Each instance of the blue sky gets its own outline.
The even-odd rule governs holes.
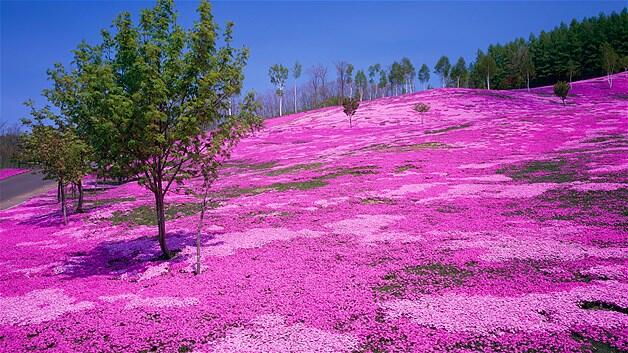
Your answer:
[[[323,63],[332,71],[333,63],[338,60],[347,60],[360,69],[374,63],[388,64],[406,55],[418,66],[425,61],[431,68],[440,55],[446,54],[453,60],[462,55],[469,62],[478,48],[485,48],[491,43],[502,42],[552,28],[562,22],[620,10],[627,5],[625,1],[567,1],[545,2],[506,1],[374,2],[315,2],[221,1],[213,2],[214,14],[220,25],[229,19],[235,22],[235,43],[250,47],[251,57],[245,73],[245,87],[260,92],[271,88],[266,71],[271,64],[280,63],[290,66],[298,59],[306,69],[314,64]],[[68,63],[71,59],[71,51],[83,39],[93,43],[98,40],[100,29],[109,27],[117,13],[127,10],[136,15],[140,9],[152,6],[150,1],[0,1],[0,121],[16,122],[28,113],[21,103],[30,98],[41,104],[40,91],[47,86],[45,70],[57,62]],[[196,18],[195,9],[198,3],[191,1],[179,1],[180,21],[187,28]]]

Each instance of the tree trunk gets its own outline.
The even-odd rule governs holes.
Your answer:
[[[82,179],[78,181],[76,185],[77,185],[79,195],[78,196],[78,203],[76,208],[76,212],[78,213],[82,213],[84,212],[83,207],[83,203],[84,191],[82,181]]]
[[[62,178],[59,182],[60,188],[60,195],[62,211],[63,223],[65,225],[67,225],[67,214],[66,201],[65,188],[63,184],[63,180]]]
[[[282,96],[280,96],[279,103],[279,116],[282,116]]]
[[[296,83],[295,81],[294,90],[294,113],[298,112],[297,111],[297,88]]]
[[[527,80],[527,89],[529,93],[530,90],[530,82],[529,73],[526,74]]]
[[[168,259],[172,258],[172,254],[167,246],[166,239],[165,215],[164,204],[164,195],[162,194],[161,185],[158,185],[158,189],[155,194],[156,208],[156,212],[158,227],[158,239],[163,258]]]
[[[490,90],[490,75],[487,75],[487,89]]]
[[[203,223],[207,205],[207,201],[209,188],[209,183],[206,179],[204,182],[204,192],[201,211],[197,228],[196,251],[196,265],[195,274],[198,275],[201,273],[201,238]]]
[[[61,200],[61,183],[59,180],[57,188],[57,202],[58,204]]]

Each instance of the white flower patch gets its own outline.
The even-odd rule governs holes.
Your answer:
[[[358,339],[350,335],[329,332],[298,323],[291,325],[287,325],[283,317],[274,313],[257,317],[245,328],[238,327],[230,329],[227,333],[226,337],[219,341],[213,348],[214,353],[231,353],[236,352],[259,353],[267,352],[280,353],[291,353],[295,352],[306,353],[335,353],[350,352],[358,347],[359,343]]]
[[[458,294],[430,295],[422,297],[417,300],[394,300],[382,304],[388,318],[393,319],[405,317],[420,325],[455,332],[482,334],[490,332],[548,332],[567,331],[575,325],[592,325],[609,329],[628,326],[628,317],[622,313],[604,310],[585,310],[578,305],[584,301],[602,301],[624,306],[627,299],[620,294],[628,292],[628,284],[615,282],[579,287],[569,291],[535,294],[512,297],[506,297],[487,295],[464,295]]]
[[[85,301],[78,302],[75,298],[65,295],[61,289],[44,289],[32,291],[22,296],[10,297],[0,297],[0,324],[21,325],[37,324],[56,319],[65,314],[90,309],[95,305],[91,302]]]
[[[194,297],[171,297],[167,296],[153,297],[142,297],[138,295],[128,293],[130,294],[123,294],[111,296],[102,296],[98,299],[108,303],[112,303],[122,301],[126,302],[124,309],[133,309],[141,307],[170,308],[177,308],[199,304],[199,299]]]
[[[319,237],[323,235],[323,232],[308,230],[307,229],[295,231],[284,228],[255,228],[242,232],[238,232],[219,234],[210,240],[204,243],[202,249],[202,256],[228,256],[233,254],[239,249],[245,249],[258,248],[274,241],[285,241],[301,237],[306,238]],[[182,251],[182,255],[188,255],[192,258],[196,253],[196,248],[192,246],[187,246]]]
[[[327,224],[324,226],[339,234],[343,234],[356,236],[360,241],[368,244],[385,241],[395,241],[408,242],[419,241],[424,238],[399,232],[390,232],[383,229],[394,223],[406,217],[393,215],[359,215],[351,219],[347,219]]]

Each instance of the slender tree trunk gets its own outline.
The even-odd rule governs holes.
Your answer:
[[[278,97],[280,98],[279,101],[279,116],[282,116],[282,96]]]
[[[157,186],[157,192],[155,193],[156,211],[157,220],[158,226],[158,239],[163,258],[168,259],[172,258],[172,254],[167,246],[166,239],[166,234],[164,202],[164,197],[161,186],[161,180]]]
[[[458,77],[457,80],[457,88],[460,88],[460,77]]]
[[[195,274],[198,275],[201,273],[201,239],[203,223],[206,211],[209,187],[209,183],[206,179],[204,182],[204,192],[201,211],[197,227],[196,250],[196,267]]]
[[[529,73],[526,74],[527,80],[527,89],[529,93],[530,90],[530,80]]]
[[[67,225],[67,215],[66,200],[65,189],[63,180],[62,178],[59,182],[60,188],[60,195],[62,211],[63,223],[65,225]]]
[[[83,207],[84,190],[83,188],[82,179],[81,179],[77,182],[78,194],[78,203],[76,208],[76,212],[78,213],[82,213],[84,212]]]
[[[490,90],[490,75],[487,75],[487,89]]]
[[[295,81],[294,90],[294,113],[298,112],[297,111],[297,86]]]
[[[58,204],[61,200],[61,190],[62,186],[61,181],[58,182],[57,191],[57,202]]]

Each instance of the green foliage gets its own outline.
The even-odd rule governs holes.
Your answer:
[[[278,96],[282,96],[286,81],[288,77],[288,68],[280,64],[274,64],[269,69],[269,75],[271,83],[276,86],[276,93]]]
[[[430,80],[430,71],[427,65],[423,63],[418,73],[418,78],[419,80],[423,85]]]
[[[463,57],[460,57],[452,68],[450,74],[452,81],[455,81],[456,87],[460,87],[461,85],[465,86],[466,84],[468,74],[467,70],[466,63]]]
[[[616,52],[618,57],[622,57],[628,54],[628,9],[623,9],[620,14],[614,12],[609,15],[601,14],[596,17],[586,18],[581,21],[574,20],[568,24],[561,24],[550,31],[530,36],[527,40],[519,38],[507,43],[489,46],[486,55],[491,55],[494,59],[496,64],[495,69],[491,75],[491,87],[499,89],[521,88],[529,76],[530,86],[538,86],[547,85],[560,80],[568,80],[570,76],[574,80],[586,79],[608,74],[610,70],[605,66],[600,46],[605,42]],[[486,74],[477,71],[484,70],[479,63],[481,56],[479,52],[471,69],[470,83],[475,88],[485,87],[486,81]],[[611,72],[615,72],[618,66],[614,66]]]
[[[564,106],[565,104],[565,100],[567,96],[570,89],[570,85],[566,82],[562,81],[558,81],[553,87],[554,93],[557,97],[561,98]]]
[[[451,66],[449,59],[447,56],[441,56],[437,62],[434,68],[434,73],[438,74],[441,78],[442,86],[445,87],[450,74]]]
[[[130,13],[122,13],[114,20],[114,32],[102,31],[102,43],[92,46],[82,42],[75,52],[75,69],[67,79],[77,98],[77,112],[72,116],[79,132],[94,149],[100,165],[113,167],[121,173],[135,177],[155,195],[160,246],[166,258],[171,256],[165,241],[164,195],[175,185],[180,186],[186,179],[202,175],[208,182],[216,178],[218,166],[225,160],[238,140],[261,125],[257,112],[259,108],[252,94],[245,95],[238,114],[229,115],[230,97],[241,93],[244,67],[248,58],[248,50],[233,48],[232,23],[227,23],[221,36],[207,0],[198,5],[199,19],[190,30],[185,30],[178,24],[176,11],[171,0],[159,0],[153,8],[142,11],[138,23],[134,23]]]
[[[294,63],[293,70],[292,69],[294,79],[296,80],[301,76],[302,70],[302,66],[298,61]]]
[[[360,100],[362,100],[364,93],[364,92],[368,87],[368,83],[366,75],[364,71],[359,69],[356,73],[355,78],[355,84],[359,92]]]

